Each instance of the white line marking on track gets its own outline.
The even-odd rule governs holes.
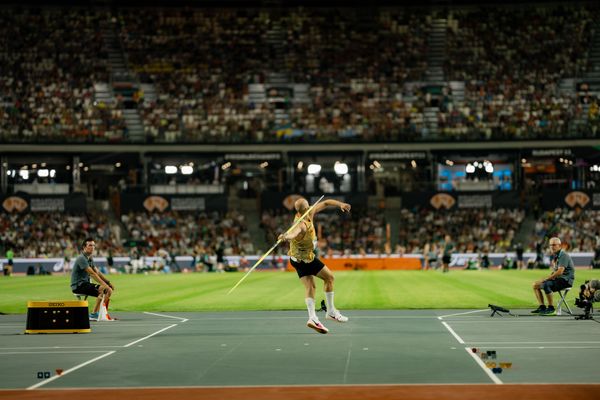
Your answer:
[[[596,341],[563,341],[541,342],[543,341],[535,342],[497,342],[493,341],[487,342],[471,342],[467,342],[472,345],[479,345],[484,344],[488,345],[505,344],[509,344],[524,345],[529,344],[533,345],[558,344],[600,344],[600,342]]]
[[[43,381],[29,387],[25,390],[32,390],[38,388],[47,384],[57,379],[66,375],[83,367],[101,359],[111,355],[117,351],[113,350],[95,358],[87,361],[67,370],[63,371],[61,375],[56,375],[48,379],[43,380]]]
[[[276,316],[270,317],[266,316],[264,317],[203,317],[188,319],[194,321],[251,321],[258,320],[262,321],[271,320],[304,320],[307,318],[304,316],[293,317],[281,316]],[[356,316],[352,315],[351,318],[356,319],[388,319],[386,320],[395,319],[437,319],[437,316],[433,315],[429,316]]]
[[[142,338],[134,341],[123,346],[124,348],[129,347],[135,344],[147,339],[160,333],[174,327],[178,325],[179,324],[173,324],[153,333]]]
[[[50,351],[28,352],[17,352],[19,351],[11,352],[0,352],[0,355],[4,355],[23,354],[60,354],[77,353],[75,354],[84,353],[105,353],[105,351],[100,351],[96,350],[98,351]]]
[[[119,348],[124,347],[120,345],[116,346],[110,346],[60,346],[38,347],[0,347],[0,351],[11,350],[30,350],[59,349],[82,349],[105,348]]]
[[[350,364],[352,348],[352,341],[348,350],[348,351],[343,378],[343,382],[347,384],[347,380],[348,372]]]
[[[494,346],[494,349],[599,349],[600,347],[600,346]]]
[[[102,322],[98,323],[95,323],[91,326],[95,329],[111,328],[115,327],[119,329],[123,327],[154,327],[163,326],[168,323],[164,320],[161,322],[152,323],[128,324],[123,324],[118,321],[109,321],[112,323],[106,323]]]
[[[476,362],[484,371],[490,378],[494,383],[499,384],[503,384],[503,383],[483,362],[478,356],[477,354],[472,352],[471,348],[467,347],[464,348],[467,352]]]
[[[448,317],[455,316],[464,315],[482,312],[485,311],[489,311],[489,309],[479,309],[481,310],[477,310],[465,312],[451,314],[439,316],[438,319],[442,319]]]
[[[188,321],[190,319],[180,317],[163,314],[154,313],[150,312],[144,312],[144,314],[153,315],[168,318],[178,319],[184,322]]]
[[[565,324],[569,322],[574,320],[559,317],[555,319],[550,320],[550,319],[525,319],[489,319],[452,319],[452,323],[486,323],[486,324],[494,322],[506,322],[510,324],[524,324],[529,323],[537,325],[541,324],[554,323],[558,323]]]
[[[461,337],[445,322],[442,322],[442,323],[446,328],[457,340],[460,344],[464,344],[465,343]]]

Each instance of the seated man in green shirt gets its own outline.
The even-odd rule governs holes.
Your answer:
[[[111,283],[96,267],[93,263],[92,257],[95,250],[95,241],[91,238],[86,238],[82,245],[82,252],[77,258],[73,266],[71,277],[71,289],[73,293],[97,297],[96,303],[92,313],[89,316],[90,320],[97,320],[102,298],[103,295],[107,301],[112,294],[114,287]],[[99,284],[93,284],[89,281],[91,276]]]
[[[550,249],[553,255],[552,260],[553,271],[551,275],[544,279],[534,282],[533,289],[539,304],[538,308],[531,312],[541,315],[555,315],[556,313],[553,303],[553,297],[552,293],[559,291],[572,286],[574,281],[574,264],[569,254],[562,249],[561,241],[558,237],[554,237],[549,240]],[[548,306],[545,305],[542,289],[546,295]]]

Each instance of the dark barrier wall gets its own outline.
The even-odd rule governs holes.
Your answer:
[[[406,208],[423,207],[435,209],[458,209],[481,208],[517,208],[520,206],[518,192],[431,192],[418,192],[404,193],[402,196],[402,207]]]
[[[280,209],[285,208],[291,211],[294,201],[300,196],[305,197],[311,205],[318,200],[321,194],[312,194],[308,195],[297,193],[276,192],[266,191],[261,194],[261,203],[262,209]],[[333,195],[325,195],[324,199],[333,199],[349,203],[354,208],[360,208],[367,207],[368,197],[368,193],[351,193],[341,195],[337,194]]]
[[[43,212],[58,212],[75,213],[77,214],[86,212],[86,199],[84,193],[72,193],[68,195],[31,195],[27,193],[20,192],[10,195],[0,195],[0,207],[3,212],[14,213]]]
[[[121,209],[121,213],[127,213],[131,211],[147,211],[152,212],[175,211],[214,211],[227,212],[227,197],[223,195],[190,195],[186,196],[176,195],[151,195],[135,193],[122,193],[120,201]]]
[[[552,210],[556,208],[567,208],[600,209],[600,192],[596,192],[580,190],[556,190],[547,189],[543,190],[542,205],[543,209],[548,210]]]

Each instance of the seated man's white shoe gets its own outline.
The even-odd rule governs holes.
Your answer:
[[[318,332],[324,334],[328,333],[328,330],[318,319],[314,318],[310,318],[307,323],[307,326],[312,329],[313,329]]]
[[[348,317],[344,316],[343,316],[337,309],[332,312],[333,313],[327,312],[326,319],[334,320],[338,322],[344,323],[348,321]]]

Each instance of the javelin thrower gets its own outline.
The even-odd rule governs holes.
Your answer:
[[[237,283],[233,288],[229,290],[228,294],[232,293],[246,278],[274,249],[284,240],[280,237],[279,240],[259,259]],[[321,196],[315,203],[315,204],[308,209],[300,218],[296,218],[293,225],[290,227],[286,233],[292,231],[298,224],[304,220],[314,208],[323,198],[325,196]]]
[[[315,204],[313,209],[309,211],[309,205],[305,198],[300,198],[295,203],[296,214],[295,221],[302,220],[294,228],[279,236],[279,240],[285,240],[290,242],[289,256],[291,265],[295,268],[299,277],[305,288],[305,301],[309,316],[307,326],[324,335],[329,330],[319,321],[315,311],[315,276],[324,281],[324,285],[327,311],[326,318],[339,322],[347,322],[348,318],[344,316],[334,306],[334,277],[331,270],[326,266],[315,256],[314,249],[317,238],[313,222],[314,215],[328,207],[338,207],[343,212],[349,212],[351,208],[350,204],[331,199],[326,200],[319,204]],[[305,219],[301,219],[304,213],[308,213]]]
[[[338,207],[343,212],[349,212],[351,208],[350,204],[331,199],[327,199],[321,203],[322,196],[313,206],[309,206],[307,199],[301,198],[295,202],[296,215],[292,227],[280,235],[277,242],[230,291],[234,290],[257,265],[282,241],[290,241],[289,255],[291,264],[296,270],[299,277],[305,288],[305,302],[309,316],[307,326],[322,334],[328,333],[328,329],[319,321],[315,311],[315,276],[323,280],[325,292],[327,311],[326,318],[342,323],[348,321],[347,317],[342,315],[335,307],[334,300],[334,277],[330,269],[321,262],[314,254],[314,250],[317,239],[313,222],[314,215],[328,207]]]

